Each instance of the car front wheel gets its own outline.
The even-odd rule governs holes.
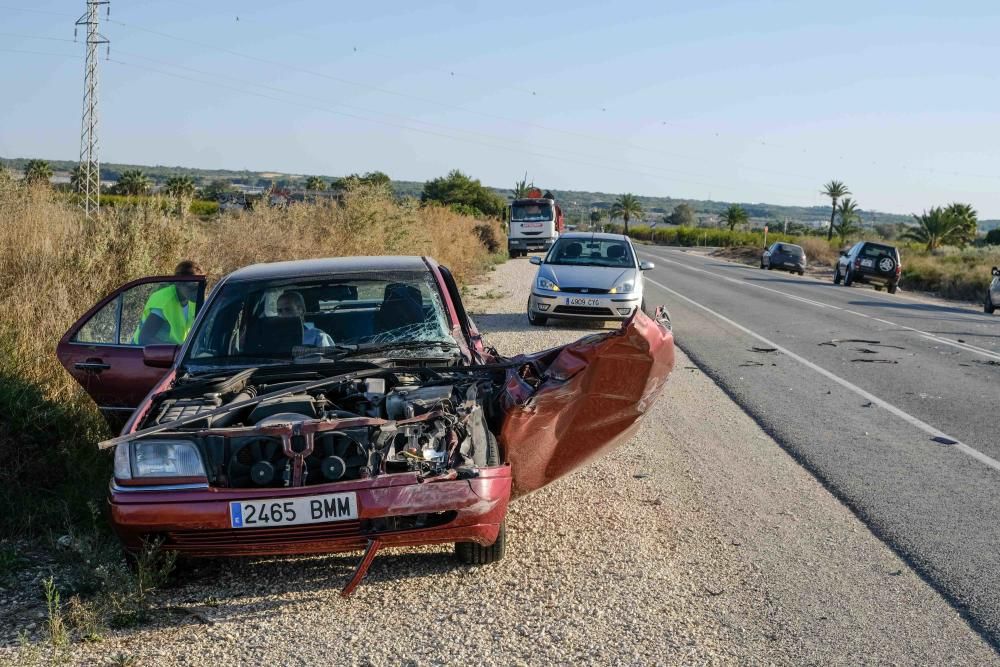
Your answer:
[[[984,312],[988,314],[993,314],[997,307],[992,301],[991,294],[989,290],[987,290],[984,302]]]
[[[474,542],[455,542],[455,556],[463,563],[473,565],[486,565],[501,560],[505,554],[505,543],[506,539],[505,522],[501,522],[496,541],[491,545],[485,547]]]
[[[833,279],[834,284],[840,285],[842,281],[842,276],[841,276],[839,264],[835,269],[835,273]]]
[[[529,308],[527,312],[527,316],[529,323],[534,326],[544,326],[547,322],[547,316],[539,315],[532,311],[529,304]]]

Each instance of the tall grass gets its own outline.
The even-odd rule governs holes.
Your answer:
[[[55,347],[63,332],[92,304],[124,282],[144,275],[168,274],[181,258],[195,259],[214,278],[250,263],[327,256],[400,254],[427,254],[451,268],[458,281],[467,281],[488,266],[492,259],[475,228],[486,224],[442,208],[395,202],[388,189],[362,185],[346,194],[343,201],[294,204],[286,209],[263,207],[206,221],[187,216],[180,219],[156,204],[102,209],[100,218],[87,223],[73,203],[44,187],[28,188],[12,183],[0,184],[0,462],[0,502],[7,509],[0,514],[0,535],[35,533],[60,526],[65,516],[86,518],[87,501],[100,496],[110,468],[107,456],[96,451],[95,442],[108,431],[94,406],[55,359]]]

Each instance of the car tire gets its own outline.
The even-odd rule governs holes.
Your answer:
[[[496,541],[491,545],[485,547],[474,542],[455,542],[455,554],[460,562],[471,565],[484,565],[496,562],[502,559],[505,554],[506,531],[504,521],[500,525]]]
[[[799,276],[804,276],[804,270],[801,270],[797,272]]]
[[[530,324],[534,326],[545,326],[547,322],[547,316],[533,314],[529,306],[527,313],[527,317]]]
[[[993,314],[997,307],[992,301],[991,296],[989,289],[987,290],[984,302],[984,312],[988,314]]]
[[[836,285],[841,285],[842,280],[839,263],[835,269],[835,273],[833,279],[833,283]]]
[[[896,293],[898,288],[898,284],[896,283],[892,283],[887,286],[887,292],[890,294],[894,294]]]
[[[844,286],[850,287],[853,283],[853,277],[852,273],[850,269],[848,269],[844,276],[843,282]]]
[[[883,287],[883,286],[878,284],[874,284],[873,287],[874,290],[879,292],[882,291]]]
[[[761,260],[760,267],[760,269],[764,269],[766,268],[764,264],[763,260]]]

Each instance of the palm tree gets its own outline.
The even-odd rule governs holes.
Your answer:
[[[629,193],[620,196],[610,209],[610,220],[622,218],[624,222],[624,234],[628,236],[629,230],[629,222],[632,218],[641,216],[643,212],[642,206],[637,197]]]
[[[919,216],[915,214],[913,216],[917,222],[916,226],[908,227],[900,237],[904,239],[911,240],[926,244],[926,248],[930,253],[941,245],[961,242],[965,236],[964,222],[960,219],[947,214],[945,209],[934,207]]]
[[[71,189],[74,191],[80,191],[82,186],[84,185],[84,171],[81,165],[75,165],[71,171],[70,180]]]
[[[48,183],[53,174],[51,167],[48,162],[44,160],[32,159],[27,162],[24,169],[24,178],[27,183]]]
[[[847,238],[861,231],[860,220],[857,203],[848,196],[838,203],[837,212],[840,221],[834,225],[834,230],[837,234],[840,240],[841,246],[846,243]]]
[[[168,178],[165,185],[165,191],[169,196],[180,199],[193,197],[196,188],[192,177],[187,175],[176,175]]]
[[[305,186],[305,190],[315,191],[326,190],[327,185],[322,179],[317,176],[311,176],[306,179]]]
[[[527,197],[529,192],[534,186],[533,182],[528,184],[527,177],[527,173],[525,173],[524,179],[520,181],[515,181],[515,185],[513,189],[513,198],[516,199]]]
[[[832,239],[834,221],[837,211],[838,200],[843,197],[851,193],[843,182],[832,180],[824,186],[823,194],[831,198],[832,204],[830,223],[828,230],[828,241]]]
[[[731,204],[723,214],[722,218],[729,228],[730,231],[733,231],[737,225],[744,224],[748,221],[748,215],[745,209],[743,209],[739,204]]]
[[[150,179],[140,170],[136,169],[123,171],[118,180],[116,186],[118,194],[138,196],[146,194],[150,187]]]
[[[944,209],[944,214],[953,220],[961,230],[960,238],[955,239],[957,245],[962,246],[975,240],[978,230],[978,219],[977,212],[968,204],[956,203],[951,204]]]

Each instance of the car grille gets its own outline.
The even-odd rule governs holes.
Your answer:
[[[308,524],[267,528],[221,529],[205,529],[167,532],[164,546],[179,551],[224,548],[240,545],[278,546],[345,538],[358,537],[363,534],[360,521],[342,521],[328,524]]]
[[[555,307],[553,312],[556,313],[580,315],[589,315],[612,316],[613,314],[610,308],[593,307],[560,305]]]
[[[604,289],[581,287],[566,287],[560,286],[560,291],[572,293],[601,294],[605,294],[609,293],[609,289]]]

